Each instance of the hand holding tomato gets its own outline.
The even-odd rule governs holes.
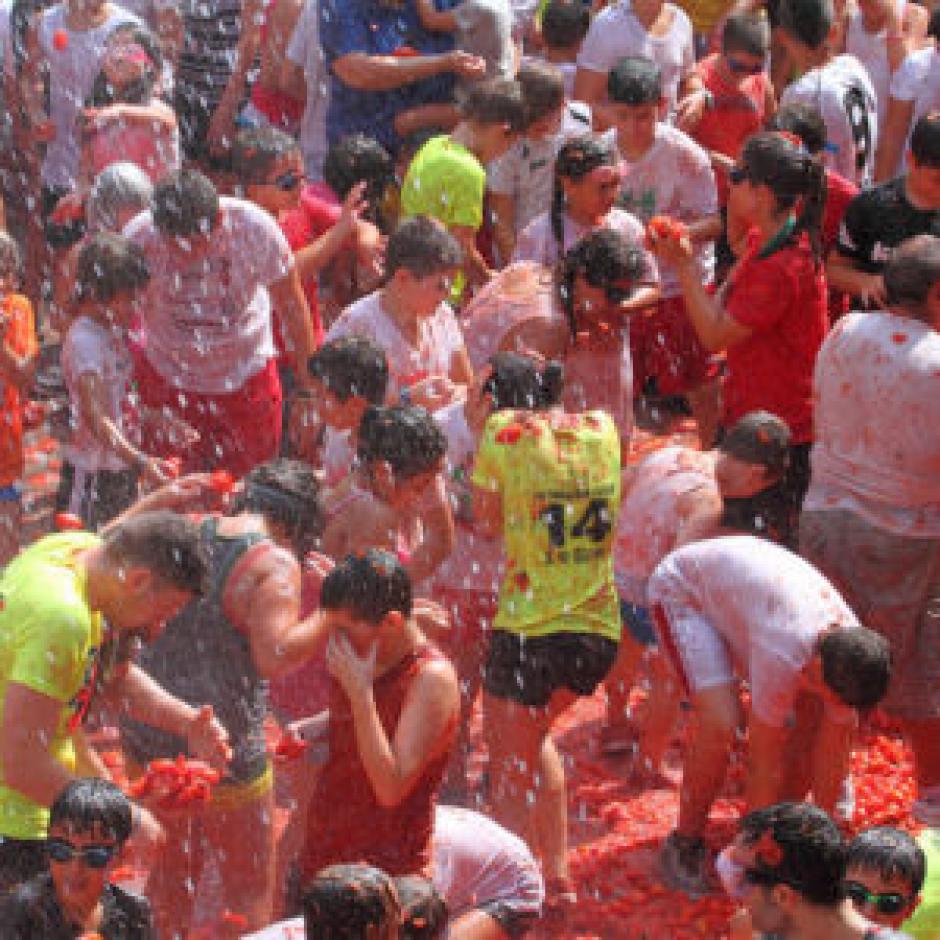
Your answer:
[[[646,245],[661,260],[675,266],[691,262],[693,258],[693,250],[688,228],[685,224],[673,218],[662,216],[654,216],[646,226]]]

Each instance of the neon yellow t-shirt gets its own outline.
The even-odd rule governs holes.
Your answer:
[[[551,416],[543,414],[500,412],[488,420],[473,471],[474,485],[501,493],[507,565],[494,628],[532,637],[560,632],[593,633],[619,641],[621,620],[613,580],[611,549],[620,502],[620,443],[616,427],[608,414],[599,411],[578,415]]]
[[[900,927],[901,932],[917,940],[938,940],[940,936],[940,829],[926,829],[918,836],[917,841],[926,856],[926,877],[921,892],[921,902],[911,918]]]
[[[47,536],[25,550],[7,566],[0,579],[0,722],[8,683],[14,682],[62,703],[59,724],[47,750],[70,771],[76,766],[72,732],[84,712],[97,675],[98,653],[102,640],[102,616],[88,607],[84,572],[74,564],[78,553],[101,543],[98,537],[81,531]],[[4,784],[3,766],[0,762],[0,835],[21,839],[40,839],[46,836],[49,811]]]

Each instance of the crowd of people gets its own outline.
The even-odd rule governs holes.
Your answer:
[[[726,936],[829,940],[940,939],[940,905],[919,903],[940,862],[940,9],[902,0],[146,0],[0,0],[0,927],[0,938],[497,939],[567,935],[579,893],[571,877],[566,764],[553,731],[580,698],[604,697],[596,747],[640,790],[676,790],[679,814],[647,877],[693,897],[724,893],[737,907]],[[846,836],[855,809],[851,752],[875,709],[914,753],[914,834],[884,826]],[[46,535],[25,538],[25,435],[31,425],[57,437],[61,467]],[[709,816],[742,752],[744,814],[733,843],[717,853]],[[137,892],[114,872],[130,858]]]

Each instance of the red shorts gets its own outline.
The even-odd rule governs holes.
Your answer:
[[[663,395],[679,395],[696,388],[718,375],[718,364],[702,345],[686,313],[684,298],[678,296],[660,301],[654,310],[631,316],[629,323],[630,346],[633,365],[635,394],[640,394],[648,388],[651,380],[655,380],[656,393]]]
[[[157,409],[168,408],[171,413],[188,422],[200,433],[200,440],[183,454],[161,454],[158,449],[149,451],[164,457],[181,456],[183,472],[203,472],[221,468],[240,478],[254,467],[277,456],[280,446],[282,426],[282,395],[276,361],[272,360],[234,392],[221,394],[203,394],[174,388],[153,368],[141,350],[134,349],[135,375],[142,405]]]

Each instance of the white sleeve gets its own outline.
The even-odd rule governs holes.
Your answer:
[[[302,68],[306,68],[316,37],[317,20],[318,14],[317,0],[307,0],[301,13],[287,47],[286,52],[287,59]]]
[[[487,170],[487,189],[491,192],[499,195],[516,197],[517,193],[517,170],[521,154],[521,146],[517,143],[512,146],[505,153],[488,165]]]
[[[925,77],[925,70],[921,67],[922,58],[917,52],[907,56],[893,76],[890,85],[890,97],[900,101],[906,101],[910,102],[916,100],[922,83]]]
[[[680,159],[680,185],[682,189],[682,208],[688,211],[690,218],[696,219],[712,215],[718,211],[718,202],[714,171],[707,153],[700,147],[694,144],[683,149]]]
[[[577,68],[607,74],[620,57],[627,54],[627,50],[618,48],[617,35],[615,30],[613,35],[608,21],[610,17],[606,13],[614,8],[609,7],[593,20],[579,52],[577,60]]]
[[[240,240],[245,250],[239,255],[250,269],[251,275],[258,283],[268,286],[282,279],[294,266],[293,254],[285,236],[273,218],[258,207],[251,205],[246,207],[245,223]]]
[[[550,227],[550,220],[548,214],[543,214],[532,221],[518,236],[511,262],[529,261],[544,264],[550,264],[546,243],[548,238],[553,238]]]

